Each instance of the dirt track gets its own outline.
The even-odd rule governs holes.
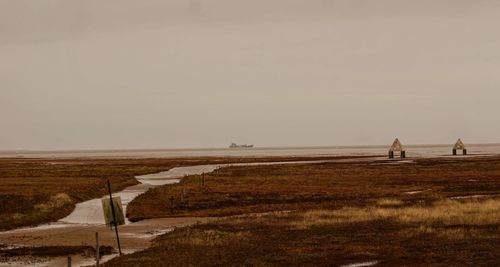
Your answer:
[[[31,228],[19,229],[0,233],[0,239],[5,243],[15,246],[60,246],[95,245],[95,232],[99,232],[100,240],[100,244],[104,246],[112,246],[117,249],[117,245],[114,231],[103,225],[94,226],[90,225],[89,226],[62,224],[54,224],[41,226],[37,228]],[[209,218],[191,218],[171,218],[146,220],[132,224],[119,227],[121,246],[124,253],[129,253],[149,247],[151,241],[157,236],[172,230],[176,227],[181,227],[207,221]],[[79,263],[88,262],[86,258],[76,257],[73,261],[73,265],[78,267]],[[51,266],[56,266],[60,264],[61,259],[53,259],[49,262],[45,263]],[[0,263],[0,266],[13,266],[6,264]]]

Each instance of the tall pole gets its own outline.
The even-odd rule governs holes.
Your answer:
[[[115,212],[113,200],[112,198],[111,187],[109,179],[108,178],[107,182],[110,199],[112,213],[114,226],[115,226],[115,230],[117,241],[119,252],[120,257],[122,255],[120,243],[118,229]]]

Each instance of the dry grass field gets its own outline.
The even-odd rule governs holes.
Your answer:
[[[500,157],[417,159],[412,161],[360,160],[310,164],[229,167],[201,176],[187,176],[178,184],[154,188],[130,203],[127,213],[135,221],[149,218],[195,216],[225,217],[206,223],[178,229],[171,233],[158,237],[150,249],[110,260],[106,266],[287,266],[339,266],[347,264],[373,262],[381,266],[499,266],[500,253]],[[177,166],[231,162],[239,159],[205,158],[201,159],[67,160],[34,160],[20,159],[0,160],[0,206],[1,224],[4,229],[56,220],[72,211],[74,203],[105,194],[104,180],[110,178],[116,190],[136,183],[134,175],[158,172]],[[42,252],[43,248],[14,251],[5,257]],[[269,158],[265,159],[246,159],[243,161],[289,161],[301,158]],[[56,253],[62,253],[71,247],[54,248]]]
[[[27,247],[9,248],[5,249],[0,247],[0,263],[7,263],[20,258],[23,258],[26,263],[32,263],[28,265],[35,265],[39,262],[44,262],[40,259],[46,258],[50,258],[62,256],[73,255],[81,255],[86,257],[90,257],[96,254],[96,250],[95,247],[87,246],[56,246],[34,247]],[[112,254],[113,248],[108,246],[102,246],[98,249],[101,256]]]
[[[357,263],[376,262],[378,266],[499,266],[500,252],[500,199],[481,201],[439,201],[431,205],[415,205],[408,207],[388,206],[346,207],[339,210],[319,210],[288,212],[278,212],[261,215],[245,215],[219,220],[215,222],[188,227],[160,237],[152,248],[113,260],[105,266],[303,266],[339,266]]]
[[[226,216],[257,212],[284,210],[335,209],[347,206],[363,206],[379,203],[392,204],[388,199],[398,199],[396,204],[405,206],[421,203],[429,204],[438,200],[466,195],[500,194],[500,158],[488,158],[418,159],[410,163],[395,164],[391,161],[365,162],[367,161],[265,166],[249,166],[225,168],[204,176],[190,176],[182,180],[180,184],[160,187],[152,189],[137,198],[129,205],[127,213],[130,219],[135,221],[147,218],[189,216]],[[204,185],[199,181],[204,179]]]
[[[499,266],[500,259],[500,157],[486,157],[482,158],[418,159],[412,162],[397,164],[393,162],[354,162],[225,168],[204,177],[204,187],[197,176],[187,177],[180,184],[152,189],[129,206],[129,214],[136,219],[170,216],[230,216],[223,219],[178,230],[160,237],[150,249],[112,260],[106,266],[243,266],[339,266],[347,264],[373,262],[380,266]]]
[[[24,226],[28,226],[55,221],[66,216],[72,212],[76,203],[103,196],[107,193],[106,180],[110,179],[113,191],[117,191],[138,183],[134,176],[168,170],[173,167],[192,165],[239,162],[306,160],[310,158],[274,158],[248,158],[244,159],[232,158],[206,158],[184,159],[25,159],[21,158],[7,159],[0,159],[0,230],[6,230]]]

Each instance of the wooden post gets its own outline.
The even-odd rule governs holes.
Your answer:
[[[467,149],[463,149],[463,155],[467,155]]]
[[[107,180],[108,190],[110,198],[111,208],[113,217],[113,221],[115,228],[115,230],[117,241],[119,252],[120,257],[122,255],[120,243],[118,230],[118,226],[116,220],[114,205],[113,203],[111,189],[110,182],[111,181]]]
[[[453,155],[456,156],[457,154],[457,150],[455,149],[453,149]]]
[[[174,212],[174,198],[172,195],[170,198],[170,205],[171,211],[170,211],[172,215]]]
[[[67,259],[67,266],[70,267],[72,266],[71,256],[68,256]]]
[[[100,252],[99,239],[98,232],[95,233],[96,241],[96,256],[95,254],[96,260],[96,266],[99,267],[100,263]]]
[[[394,152],[393,151],[389,151],[389,159],[395,158],[394,157]]]
[[[406,155],[405,151],[401,151],[401,158],[406,158]]]
[[[205,179],[204,175],[202,175],[202,187],[204,187]]]

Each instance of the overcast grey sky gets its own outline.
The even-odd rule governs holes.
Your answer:
[[[91,149],[213,147],[227,146],[230,142],[251,143],[260,146],[283,146],[389,144],[397,135],[406,143],[452,143],[459,137],[470,143],[500,142],[500,104],[500,2],[495,0],[187,0],[85,0],[0,0],[0,150],[21,149]]]

